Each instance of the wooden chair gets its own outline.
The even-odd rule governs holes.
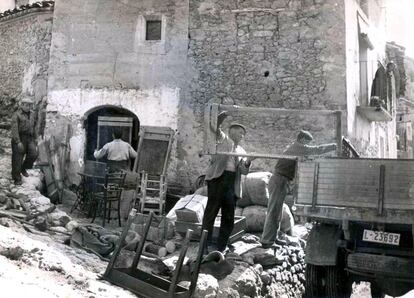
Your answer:
[[[92,222],[93,223],[96,217],[98,212],[102,210],[102,216],[103,218],[102,225],[104,228],[106,217],[109,223],[112,218],[111,217],[113,211],[116,211],[119,226],[121,226],[120,203],[121,203],[120,199],[126,174],[125,172],[118,172],[116,173],[106,173],[105,178],[105,182],[102,184],[96,184],[95,191],[92,196],[93,200],[92,208],[94,206],[94,210]]]
[[[147,213],[154,210],[154,213],[160,215],[164,214],[167,189],[167,186],[164,175],[156,176],[149,176],[144,170],[141,174],[141,180],[139,198],[139,207],[140,213]]]
[[[145,126],[140,128],[138,148],[137,151],[138,155],[135,161],[134,167],[134,171],[140,173],[140,188],[137,197],[137,209],[142,213],[147,213],[151,211],[157,214],[162,215],[164,211],[167,189],[166,174],[174,133],[173,129],[166,127],[159,127]]]

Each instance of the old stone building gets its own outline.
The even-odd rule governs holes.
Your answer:
[[[143,1],[121,0],[58,0],[53,2],[47,1],[37,7],[27,4],[0,17],[0,48],[4,54],[0,63],[1,88],[0,95],[6,108],[1,120],[7,121],[16,99],[22,93],[33,94],[38,102],[47,101],[47,116],[46,135],[54,134],[59,139],[67,123],[72,126],[70,172],[74,174],[93,150],[97,115],[131,116],[134,120],[133,144],[137,143],[137,134],[140,126],[165,126],[176,130],[169,171],[169,180],[187,186],[202,172],[208,160],[207,156],[200,157],[203,141],[203,114],[206,103],[217,103],[253,107],[265,107],[310,110],[342,110],[342,134],[350,140],[362,156],[379,157],[397,157],[395,110],[397,95],[396,89],[395,68],[386,54],[384,0],[236,0],[228,1],[206,0],[149,0]],[[247,115],[240,118],[248,127],[245,148],[249,151],[278,153],[290,142],[298,129],[310,129],[319,141],[334,141],[335,122],[325,117],[278,113],[274,115]],[[269,170],[275,162],[271,160],[257,160],[254,167]]]

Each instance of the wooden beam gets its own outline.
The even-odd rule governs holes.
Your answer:
[[[217,151],[219,152],[211,153],[207,153],[207,155],[213,154],[224,155],[232,156],[245,157],[265,158],[270,159],[285,159],[294,160],[298,159],[298,156],[287,155],[279,154],[272,154],[252,153],[248,153],[244,154],[231,152],[225,152]]]
[[[314,209],[316,207],[317,201],[318,185],[319,171],[319,164],[317,161],[314,165],[314,169],[313,184],[312,202],[312,209]]]
[[[131,225],[135,218],[137,213],[137,209],[132,209],[129,214],[127,222],[119,239],[118,244],[115,249],[110,260],[108,265],[105,271],[104,276],[108,276],[110,272],[113,268],[115,264],[117,258],[122,248],[122,244],[124,241],[129,231]]]
[[[231,115],[244,115],[247,113],[256,113],[265,114],[284,113],[282,114],[290,113],[304,115],[334,115],[342,112],[338,110],[319,110],[321,109],[315,110],[309,109],[305,110],[299,109],[272,108],[256,107],[243,107],[232,105],[227,105],[211,104],[211,106],[217,106],[219,112],[223,111],[227,111]]]
[[[224,155],[235,155],[225,152],[217,152],[216,141],[217,137],[214,131],[217,127],[217,118],[220,112],[226,111],[228,115],[234,116],[250,114],[268,114],[272,115],[280,113],[286,114],[326,116],[330,116],[335,117],[336,127],[336,132],[335,137],[337,145],[337,155],[341,157],[342,151],[342,112],[338,110],[308,110],[294,109],[274,108],[252,107],[241,107],[233,105],[223,105],[212,103],[214,104],[209,104],[205,107],[204,118],[204,146],[202,154],[207,155],[221,154]],[[294,159],[297,157],[278,154],[251,153],[244,155],[237,155],[238,156],[274,159],[284,158],[289,159]]]
[[[384,211],[384,204],[385,180],[385,165],[380,165],[379,187],[378,196],[378,215],[381,216],[383,215]]]

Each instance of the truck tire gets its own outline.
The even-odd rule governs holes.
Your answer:
[[[326,296],[328,297],[335,298],[339,298],[350,297],[348,296],[352,293],[348,293],[347,288],[348,290],[348,283],[345,277],[345,272],[342,270],[337,266],[325,266],[326,278]]]
[[[382,291],[381,287],[372,282],[371,283],[371,297],[374,298],[384,298],[385,296],[385,295]]]
[[[337,266],[318,266],[310,264],[307,264],[305,274],[306,279],[305,284],[305,298],[317,298],[321,297],[338,298],[342,298],[349,297],[351,293],[347,290],[351,288],[348,286],[348,282],[345,277],[345,273]]]
[[[318,266],[310,264],[306,264],[305,277],[305,297],[308,298],[315,298],[322,297],[324,296],[323,277],[322,279],[323,268],[322,266]]]

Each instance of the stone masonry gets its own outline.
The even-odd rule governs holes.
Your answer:
[[[38,10],[32,14],[31,9],[21,12],[17,17],[0,18],[0,51],[2,55],[0,66],[0,99],[2,103],[0,111],[0,122],[9,122],[16,107],[17,100],[24,95],[32,95],[37,102],[46,101],[47,91],[47,84],[52,23],[52,15],[53,9],[48,8],[43,11]]]
[[[202,144],[203,116],[205,103],[212,102],[232,105],[298,109],[342,109],[346,106],[345,89],[345,53],[343,49],[345,24],[342,1],[205,1],[195,0],[190,2],[190,25],[189,32],[190,40],[188,58],[194,74],[189,87],[189,104],[184,107],[194,113],[194,122],[192,126],[188,126],[188,118],[181,120],[182,149],[183,157],[195,165],[200,163],[195,154]],[[265,118],[261,115],[251,115],[240,120],[249,127],[245,145],[247,151],[278,153],[294,138],[297,130],[303,128],[314,132],[318,141],[333,141],[334,133],[330,128],[335,129],[333,119],[322,116],[308,117],[281,114]],[[254,162],[255,166],[271,170],[275,160],[259,160]],[[194,139],[198,145],[194,147]]]

